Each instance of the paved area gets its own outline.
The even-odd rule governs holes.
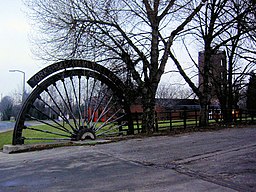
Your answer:
[[[0,121],[0,133],[3,132],[10,131],[14,129],[15,123],[16,122],[8,121]],[[36,125],[43,124],[37,121],[29,121],[27,122],[26,123],[27,126]]]
[[[0,121],[0,133],[3,132],[10,131],[8,130],[13,130],[15,123],[16,122],[4,121]]]
[[[45,191],[49,192],[62,191],[152,191],[194,191],[198,192],[203,191],[214,191],[218,192],[223,191],[256,191],[256,128],[236,128],[210,132],[202,132],[190,133],[173,136],[162,136],[132,139],[111,143],[92,146],[75,146],[58,148],[40,151],[16,154],[5,154],[0,152],[0,192],[16,191],[25,192]]]

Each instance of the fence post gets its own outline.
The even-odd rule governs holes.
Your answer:
[[[196,125],[197,128],[198,124],[197,114],[197,110],[195,110],[195,114],[194,112],[195,115]]]
[[[172,111],[170,111],[170,131],[172,131]]]
[[[186,125],[187,113],[185,108],[183,112],[183,116],[184,120],[183,118],[184,122],[184,129],[186,129]]]
[[[122,123],[120,119],[118,120],[119,132],[119,136],[123,135]]]
[[[234,121],[232,122],[237,123],[238,117],[237,116],[238,114],[236,109],[234,109]]]
[[[239,118],[241,124],[242,122],[242,109],[239,109]]]
[[[159,131],[158,127],[158,123],[157,112],[155,110],[155,128],[156,130],[154,131],[158,132]]]
[[[139,124],[138,112],[136,110],[135,114],[135,118],[137,126],[137,130],[139,134],[140,133]]]
[[[134,135],[134,126],[133,117],[133,113],[129,113],[127,114],[122,118],[126,118],[124,119],[128,122],[127,125],[128,126],[127,135]]]
[[[245,115],[246,119],[246,123],[250,122],[249,121],[248,117],[249,119],[248,111],[247,109]]]

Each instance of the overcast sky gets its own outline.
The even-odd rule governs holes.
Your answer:
[[[6,95],[12,96],[16,93],[22,93],[22,83],[23,78],[22,73],[17,72],[11,73],[8,71],[14,69],[24,71],[26,75],[26,81],[34,74],[44,67],[39,60],[33,59],[33,56],[31,52],[31,45],[28,36],[31,31],[31,27],[28,23],[25,12],[26,8],[21,0],[0,0],[0,66],[0,96],[2,97]],[[174,78],[178,73],[172,74],[168,73],[162,77],[163,81],[174,83],[180,82],[181,78]],[[179,53],[183,56],[181,62],[185,63],[188,60],[184,57],[184,53]],[[179,51],[179,47],[175,49],[177,54]],[[28,89],[28,85],[26,85],[26,89]],[[197,57],[197,52],[194,56]],[[168,66],[166,70],[168,71]]]
[[[25,8],[21,0],[0,0],[0,83],[0,91],[1,97],[7,95],[12,96],[15,92],[17,93],[22,92],[22,80],[23,78],[22,73],[17,72],[13,73],[8,72],[11,69],[15,69],[20,70],[25,72],[27,80],[42,67],[40,67],[40,61],[33,59],[30,49],[30,44],[28,38],[30,27],[28,24],[27,19],[24,12]]]

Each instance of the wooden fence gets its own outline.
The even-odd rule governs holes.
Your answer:
[[[181,128],[185,129],[189,127],[198,127],[199,125],[199,117],[200,111],[198,110],[175,110],[171,111],[161,112],[156,112],[155,115],[155,126],[156,132],[164,130],[170,130],[170,131],[177,128]],[[232,122],[230,122],[234,124],[245,123],[255,123],[256,121],[256,113],[252,113],[245,110],[233,110],[232,113]],[[223,120],[223,115],[221,111],[219,110],[210,110],[209,113],[209,125],[218,123],[222,125],[224,125]],[[140,133],[142,130],[142,113],[132,113],[133,125],[134,129],[134,133]],[[125,130],[121,128],[120,130],[126,131]]]
[[[159,112],[155,113],[155,126],[156,132],[163,130],[171,130],[174,128],[186,128],[189,126],[198,126],[199,124],[199,111],[193,110],[175,110],[177,111]],[[142,117],[142,113],[133,113],[132,116],[135,133],[140,133],[141,131]]]

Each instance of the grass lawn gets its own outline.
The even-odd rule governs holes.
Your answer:
[[[27,129],[23,130],[23,134],[22,132],[23,137],[28,138],[26,141],[25,139],[25,144],[42,143],[47,143],[57,141],[51,139],[70,139],[70,133],[66,133],[51,126],[47,125],[37,125],[31,127],[36,129],[38,130],[31,130]],[[13,130],[1,133],[0,134],[0,150],[2,150],[4,145],[8,144],[12,144],[12,142]],[[69,136],[67,137],[61,135],[58,135],[46,133],[47,131],[52,132],[58,134],[62,134]],[[107,130],[108,129],[108,125],[98,132],[103,132]],[[66,128],[70,130],[72,130],[71,129],[68,125]],[[118,130],[111,130],[112,133]],[[37,131],[39,130],[45,131],[43,132]],[[27,140],[30,138],[31,140]]]
[[[0,133],[0,150],[2,150],[3,146],[7,144],[12,144],[12,138],[13,132],[12,130],[10,131]]]
[[[27,138],[52,138],[55,137],[51,134],[30,130],[23,130],[23,136],[25,136]],[[0,150],[2,150],[4,145],[8,144],[12,144],[13,131],[12,130],[10,131],[0,133]],[[51,127],[47,125],[38,125],[36,126],[32,126],[37,129],[50,131],[58,133],[64,133]],[[25,143],[26,144],[36,143],[49,142],[49,140],[26,140]],[[63,136],[59,136],[60,138],[64,138]]]

